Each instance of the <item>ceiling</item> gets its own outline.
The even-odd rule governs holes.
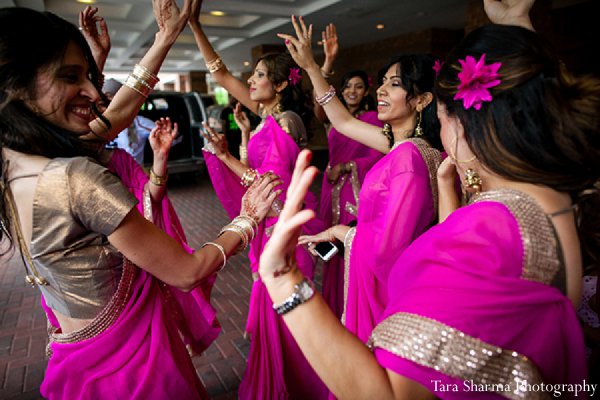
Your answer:
[[[210,40],[231,71],[238,72],[251,70],[252,65],[244,65],[244,61],[251,63],[251,48],[261,44],[282,44],[281,40],[274,35],[278,32],[291,32],[290,15],[304,16],[306,21],[313,24],[317,39],[328,22],[336,23],[341,47],[349,47],[431,27],[446,28],[462,28],[469,0],[205,0],[202,9],[201,21]],[[151,42],[157,29],[154,19],[150,0],[98,0],[95,5],[107,22],[112,42],[112,48],[105,68],[106,72],[123,72],[131,70],[136,61],[140,59]],[[166,72],[186,72],[192,70],[205,70],[204,61],[199,53],[190,30],[186,28],[170,51],[161,71]],[[78,12],[86,6],[73,0],[0,0],[0,7],[27,7],[43,11],[51,11],[76,24],[78,20]],[[210,15],[209,11],[222,11],[226,14],[221,17]],[[374,27],[378,24],[384,24],[384,29],[379,30]]]

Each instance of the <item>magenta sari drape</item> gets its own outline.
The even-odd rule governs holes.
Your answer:
[[[524,355],[537,367],[545,384],[582,383],[587,374],[582,331],[573,306],[569,299],[556,288],[540,282],[522,278],[523,274],[540,266],[524,264],[525,253],[531,251],[537,243],[524,242],[518,220],[504,204],[493,201],[484,201],[457,210],[442,223],[417,239],[396,262],[389,276],[389,303],[383,318],[396,315],[415,315],[439,322],[494,346]],[[375,355],[382,366],[419,383],[443,399],[488,398],[500,398],[499,394],[473,391],[469,382],[469,391],[465,390],[464,379],[453,377],[429,367],[416,363],[382,348],[375,348]],[[458,392],[436,390],[435,380],[446,385],[457,385]],[[431,337],[424,337],[422,345],[428,344]],[[574,395],[563,392],[562,398]],[[532,391],[526,397],[537,395]],[[587,398],[581,392],[578,398]],[[469,353],[468,347],[461,352]],[[448,349],[452,351],[451,340]]]
[[[355,237],[351,245],[347,280],[347,295],[345,304],[344,321],[346,327],[362,341],[366,342],[372,330],[378,322],[388,302],[388,275],[393,264],[408,245],[433,224],[436,216],[429,169],[416,145],[411,142],[404,142],[391,151],[372,167],[364,181],[360,196],[360,203]]]
[[[378,160],[382,158],[383,154],[341,134],[332,126],[328,136],[329,158],[329,165],[333,167],[341,163],[354,162],[356,170],[349,174],[343,175],[333,184],[327,180],[327,174],[323,177],[320,200],[319,216],[326,227],[336,224],[347,225],[352,221],[356,220],[356,215],[349,212],[346,208],[347,203],[357,207],[354,191],[360,188],[368,171]],[[338,254],[328,262],[324,263],[322,293],[325,300],[337,316],[341,317],[343,311],[344,297],[344,262],[343,255]],[[378,120],[376,111],[368,111],[361,114],[356,118],[362,121],[382,128],[383,123]],[[333,218],[332,209],[332,194],[334,187],[340,185],[339,194],[339,217]]]
[[[209,398],[197,376],[192,362],[164,303],[159,282],[152,275],[134,266],[130,266],[131,279],[123,278],[117,294],[117,304],[124,303],[116,320],[106,330],[91,338],[72,343],[50,343],[52,355],[48,362],[48,367],[39,392],[47,399],[102,399],[106,398],[121,399],[198,399]],[[92,325],[101,325],[102,321],[94,321]]]
[[[272,307],[272,302],[262,281],[256,279],[252,288],[246,330],[250,335],[251,341],[246,370],[239,389],[239,398],[244,399],[317,399],[326,397],[326,389],[299,349],[281,317],[277,316]],[[260,130],[251,137],[248,144],[249,165],[261,174],[271,170],[282,179],[284,191],[280,196],[280,201],[285,202],[285,190],[289,184],[297,156],[300,149],[289,134],[284,131],[270,115]],[[240,183],[240,178],[230,170],[216,156],[204,151],[206,164],[217,195],[231,218],[239,214],[242,197],[246,190]],[[268,217],[260,225],[256,236],[251,243],[249,253],[251,272],[256,276],[260,255],[269,238],[269,229],[277,222],[277,217]],[[308,277],[312,278],[314,271],[314,260],[304,247],[297,247],[296,258],[299,269]],[[308,233],[317,233],[322,227],[321,221],[312,221],[303,228]],[[305,203],[307,208],[316,209],[316,197],[310,193]]]
[[[193,354],[201,354],[219,335],[221,328],[217,319],[216,310],[210,303],[210,295],[216,279],[216,274],[202,281],[200,285],[188,293],[183,292],[176,288],[164,285],[166,299],[174,319],[185,343]],[[118,176],[124,185],[139,200],[137,208],[144,216],[144,191],[149,180],[148,176],[135,159],[122,149],[115,149],[108,163],[107,168]],[[153,223],[172,237],[190,253],[194,250],[187,245],[187,239],[178,217],[166,193],[160,203],[150,202],[145,208],[151,208]]]

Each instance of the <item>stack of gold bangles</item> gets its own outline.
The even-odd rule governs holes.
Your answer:
[[[254,238],[257,230],[258,230],[258,225],[256,221],[252,218],[246,215],[240,215],[235,218],[227,225],[223,227],[219,233],[219,236],[228,231],[233,232],[239,235],[242,242],[236,251],[236,253],[243,251]]]
[[[150,92],[154,89],[154,87],[159,81],[158,77],[147,69],[147,68],[139,64],[136,64],[133,71],[127,78],[124,85],[130,88],[146,98]]]
[[[255,169],[249,168],[244,173],[241,178],[241,182],[242,186],[246,187],[250,187],[254,181],[259,177],[258,173]]]
[[[206,64],[205,64],[208,70],[211,74],[216,72],[225,66],[220,56],[219,57],[218,53],[216,58],[210,61],[207,61]]]

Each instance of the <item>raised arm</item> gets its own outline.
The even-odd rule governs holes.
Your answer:
[[[111,47],[111,43],[106,22],[103,17],[97,15],[99,9],[89,6],[87,6],[84,10],[79,13],[79,28],[89,46],[95,61],[100,72],[102,72]]]
[[[243,82],[231,74],[209,41],[202,28],[200,21],[200,12],[203,0],[192,0],[192,9],[189,20],[189,25],[192,31],[198,47],[206,63],[207,67],[213,78],[235,98],[254,113],[258,113],[258,103],[250,99],[248,86]]]
[[[335,25],[330,22],[322,33],[322,44],[325,57],[323,65],[321,67],[321,73],[326,79],[334,75],[333,63],[337,57],[339,50],[339,46],[337,32]],[[326,113],[318,103],[314,102],[313,112],[318,120],[322,122],[326,122],[328,121]]]
[[[485,10],[488,17],[494,24],[511,25],[521,26],[527,29],[534,31],[534,29],[530,19],[529,13],[535,1],[536,0],[483,0]]]
[[[191,8],[191,0],[184,0],[181,11],[174,0],[153,0],[153,10],[159,29],[155,36],[154,42],[138,64],[141,68],[136,66],[136,75],[131,75],[120,90],[116,93],[110,104],[103,113],[104,118],[109,121],[110,127],[98,117],[90,123],[90,128],[95,134],[109,141],[114,139],[121,131],[129,126],[137,114],[149,91],[144,82],[152,86],[159,70],[168,52],[180,33],[185,28]]]
[[[153,201],[158,202],[162,200],[166,191],[166,183],[168,175],[167,165],[169,153],[173,142],[178,133],[178,128],[177,123],[171,124],[169,117],[157,120],[155,126],[152,130],[148,138],[150,144],[153,151],[153,163],[150,172],[149,189],[150,195]]]
[[[313,85],[317,100],[325,111],[330,122],[339,132],[348,137],[383,153],[388,153],[390,149],[388,140],[381,132],[379,128],[354,118],[335,95],[335,90],[321,74],[320,68],[315,61],[311,50],[312,24],[308,29],[300,16],[298,22],[292,15],[292,23],[297,35],[278,34],[279,37],[285,39],[285,43],[296,63],[307,72]]]

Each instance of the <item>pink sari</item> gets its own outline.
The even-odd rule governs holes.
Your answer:
[[[47,399],[97,399],[102,398],[153,399],[159,400],[169,398],[204,399],[208,396],[198,377],[182,339],[171,307],[165,296],[164,285],[147,272],[124,260],[122,275],[117,289],[109,302],[90,324],[80,330],[67,334],[60,333],[59,325],[52,311],[42,302],[51,324],[48,351],[49,358],[47,371],[39,392]],[[117,158],[113,160],[118,166],[118,161],[127,162],[133,160],[126,154],[123,159]],[[206,343],[208,335],[203,335],[199,343]],[[134,172],[134,169],[125,168],[122,172]],[[123,176],[125,181],[132,177]]]
[[[506,189],[482,194],[476,203],[458,210],[449,216],[445,222],[431,229],[415,241],[397,261],[389,277],[389,303],[381,323],[376,327],[369,342],[382,366],[423,385],[436,395],[445,399],[486,398],[533,398],[552,397],[552,391],[544,393],[535,387],[523,387],[519,382],[525,381],[529,384],[582,384],[587,374],[582,331],[572,304],[559,288],[564,286],[564,268],[561,264],[557,238],[552,224],[534,200],[520,192]],[[574,396],[562,390],[564,396]],[[588,397],[580,391],[579,396]]]
[[[372,330],[379,321],[388,301],[388,276],[394,262],[411,243],[434,223],[437,211],[436,201],[437,197],[436,171],[441,159],[440,152],[429,147],[423,139],[412,139],[399,145],[373,166],[365,179],[361,193],[356,232],[352,243],[345,251],[350,253],[347,265],[347,291],[343,321],[346,327],[362,341],[366,342]]]
[[[216,274],[205,280],[196,288],[188,293],[183,292],[173,287],[163,285],[165,297],[170,308],[172,317],[175,321],[185,343],[191,354],[196,355],[201,354],[219,335],[221,328],[216,316],[216,311],[210,303],[210,295],[216,278]],[[187,252],[192,253],[193,249],[188,246],[184,231],[173,207],[166,193],[160,203],[154,203],[151,199],[147,187],[149,180],[148,176],[134,158],[122,149],[115,149],[108,163],[107,168],[118,176],[124,185],[139,201],[137,207],[141,214],[176,240]]]
[[[277,316],[272,307],[272,302],[263,283],[257,277],[259,257],[278,218],[269,217],[260,225],[256,236],[251,243],[249,253],[251,271],[255,279],[251,294],[246,330],[250,335],[251,341],[246,370],[239,389],[239,398],[244,399],[317,399],[326,397],[325,387],[303,355],[281,317]],[[300,149],[291,136],[282,129],[272,116],[268,116],[261,128],[251,137],[248,146],[249,165],[261,174],[270,171],[282,178],[284,191],[289,185],[296,159]],[[240,178],[230,170],[216,156],[204,151],[206,164],[217,195],[231,218],[239,214],[242,197],[246,190],[240,183]],[[312,278],[314,273],[314,260],[305,248],[298,246],[296,253],[296,259],[298,266],[307,277]],[[304,227],[306,232],[317,233],[322,227],[321,221],[312,221]],[[316,196],[308,194],[305,207],[316,209]],[[285,190],[280,196],[280,201],[285,202]]]
[[[328,135],[329,157],[329,165],[333,166],[352,161],[351,173],[342,175],[332,185],[324,174],[321,191],[319,216],[326,227],[341,224],[346,225],[352,221],[356,220],[356,212],[360,188],[367,173],[374,164],[381,158],[383,154],[349,138],[341,134],[332,127]],[[337,316],[341,317],[343,311],[344,297],[343,287],[344,281],[344,264],[343,255],[338,254],[329,261],[325,263],[323,271],[323,285],[322,290],[324,298]],[[358,120],[377,126],[383,126],[382,122],[377,119],[377,113],[373,111],[367,111],[358,116]]]

